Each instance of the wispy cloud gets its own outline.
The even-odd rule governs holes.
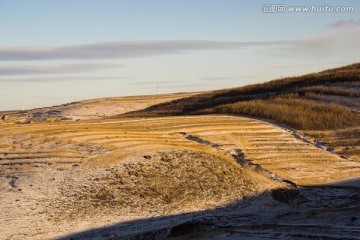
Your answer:
[[[117,59],[175,54],[187,53],[192,51],[209,50],[229,50],[253,47],[271,47],[271,53],[284,54],[281,50],[293,52],[305,51],[309,53],[312,51],[319,52],[323,51],[330,52],[335,52],[341,50],[350,50],[355,47],[360,47],[360,23],[352,20],[346,21],[342,20],[331,24],[327,31],[325,31],[316,36],[306,37],[300,39],[273,41],[258,41],[230,42],[220,41],[192,40],[140,41],[128,41],[108,42],[79,45],[60,46],[58,47],[34,46],[12,47],[0,46],[0,61],[22,61],[45,60],[81,60],[104,59]]]
[[[125,58],[142,57],[171,54],[178,54],[196,50],[225,49],[234,49],[242,47],[261,46],[277,45],[282,42],[225,42],[213,41],[191,40],[169,40],[167,41],[126,41],[90,44],[86,45],[75,45],[59,47],[0,47],[0,61],[7,61],[46,60],[73,59],[116,59]]]
[[[340,20],[334,23],[329,24],[330,27],[335,28],[341,28],[348,27],[352,28],[356,27],[354,28],[359,28],[360,26],[360,21],[355,21],[351,19],[352,20]]]
[[[55,82],[76,81],[92,81],[113,80],[129,80],[133,78],[129,77],[101,77],[87,76],[79,77],[69,76],[66,76],[62,77],[30,77],[12,78],[8,78],[0,79],[0,82],[21,82],[25,83],[40,82],[38,83],[45,82]]]
[[[307,64],[301,64],[299,65],[290,65],[278,66],[274,66],[272,67],[276,69],[280,69],[295,68],[302,68],[310,66]]]
[[[179,81],[142,81],[140,82],[130,82],[129,85],[159,85],[172,83],[176,83]]]
[[[235,80],[246,79],[259,77],[255,75],[247,75],[247,76],[231,77],[207,77],[199,78],[199,80],[206,81],[220,81]]]
[[[342,20],[331,24],[329,29],[320,35],[312,37],[300,39],[293,42],[290,46],[293,50],[300,52],[304,51],[307,53],[320,54],[322,53],[327,54],[354,51],[358,50],[360,47],[360,23],[352,20],[346,21]]]
[[[199,80],[206,81],[216,81],[227,80],[231,80],[235,78],[229,77],[202,77],[204,78],[199,78]]]
[[[81,64],[70,64],[54,66],[29,65],[18,65],[4,66],[0,66],[0,76],[26,75],[52,74],[64,74],[75,73],[88,72],[92,72],[100,70],[115,68],[120,68],[123,66],[119,64],[101,63],[85,63]]]

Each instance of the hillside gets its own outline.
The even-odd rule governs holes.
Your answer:
[[[0,230],[0,239],[166,239],[225,239],[359,239],[360,221],[360,186],[359,63],[350,66],[297,77],[278,80],[267,83],[211,92],[96,99],[22,112],[2,113],[4,117],[0,133]],[[33,122],[20,122],[22,117],[29,117]]]
[[[355,158],[360,159],[359,135],[360,131],[360,63],[295,77],[290,77],[252,85],[236,88],[213,91],[155,105],[145,109],[125,114],[126,117],[145,117],[187,115],[210,114],[234,114],[259,118],[300,130],[311,136],[317,141],[321,141],[338,152]]]
[[[153,105],[174,100],[177,99],[191,96],[198,93],[174,93],[172,94],[144,95],[142,96],[115,97],[92,99],[68,103],[56,106],[33,109],[22,111],[6,111],[0,112],[0,122],[7,123],[24,123],[50,121],[62,121],[99,119],[113,115],[126,113],[132,111],[143,109]],[[1,116],[8,116],[7,122],[2,120]]]
[[[167,102],[152,106],[144,110],[136,111],[126,116],[162,116],[207,113],[225,113],[223,112],[233,113],[232,109],[221,110],[221,106],[230,106],[228,104],[258,100],[271,100],[277,97],[290,96],[289,98],[299,98],[305,100],[305,104],[309,102],[320,104],[324,104],[330,108],[329,104],[333,103],[359,111],[360,107],[359,99],[360,95],[360,63],[356,63],[348,66],[327,70],[321,72],[309,74],[297,77],[291,77],[275,80],[260,84],[248,85],[243,87],[213,91],[195,95],[190,97]]]
[[[299,224],[298,229],[290,230],[284,239],[292,239],[291,231],[305,237],[326,234],[331,230],[334,236],[354,236],[348,239],[356,239],[356,230],[349,232],[349,227],[357,227],[360,220],[349,221],[358,213],[357,207],[360,192],[356,189],[346,189],[340,181],[359,176],[360,161],[351,161],[331,152],[325,151],[315,144],[298,137],[296,133],[269,123],[244,117],[226,116],[204,116],[103,120],[25,124],[2,126],[0,134],[0,229],[0,239],[51,239],[62,237],[66,239],[144,239],[162,239],[161,234],[167,236],[232,227],[239,230],[239,225],[251,227],[254,235],[263,233],[263,222],[267,222],[275,235],[284,231],[280,226],[288,224]],[[309,221],[317,230],[305,227],[307,216],[313,216]],[[339,226],[340,222],[349,222],[350,226]]]

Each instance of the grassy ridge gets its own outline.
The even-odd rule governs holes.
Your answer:
[[[219,113],[242,114],[269,119],[280,123],[284,123],[295,128],[300,129],[313,130],[336,129],[360,125],[360,115],[352,110],[342,107],[336,104],[325,105],[316,103],[302,99],[296,94],[291,94],[289,95],[272,98],[265,100],[253,100],[244,102],[240,102],[218,106],[202,110],[198,113]]]
[[[152,106],[146,109],[125,114],[126,116],[143,117],[148,117],[182,115],[192,114],[221,113],[243,114],[270,119],[300,129],[337,129],[352,126],[360,126],[359,117],[359,113],[349,109],[349,105],[356,106],[359,101],[360,92],[357,88],[360,82],[360,63],[347,66],[328,70],[297,77],[290,77],[259,84],[255,84],[237,88],[228,89],[213,91]],[[345,100],[339,97],[351,98]],[[329,96],[332,97],[329,101]]]
[[[297,92],[301,94],[307,94],[312,93],[324,95],[333,95],[337,96],[354,97],[359,98],[360,96],[360,92],[350,89],[345,89],[336,87],[320,86],[314,86],[310,87],[304,87],[298,90]]]
[[[126,114],[126,116],[143,117],[148,117],[182,115],[192,114],[219,113],[246,114],[251,116],[267,118],[280,122],[299,129],[336,129],[351,126],[360,126],[359,113],[348,109],[343,100],[326,98],[324,96],[352,98],[352,105],[356,106],[360,96],[360,92],[357,88],[360,82],[360,63],[347,66],[328,70],[297,77],[291,77],[275,80],[260,84],[255,84],[242,87],[209,92],[185,98],[152,106],[144,110],[137,111]],[[313,100],[327,100],[322,103]]]

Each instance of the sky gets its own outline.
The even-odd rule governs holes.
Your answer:
[[[267,0],[257,1],[225,0],[34,0],[0,0],[0,111],[26,109],[55,105],[92,98],[213,90],[263,82],[287,76],[294,76],[359,62],[360,50],[360,1],[323,1],[319,0],[305,1],[278,1]],[[294,7],[299,7],[303,11],[294,12]],[[306,7],[312,8],[312,12],[306,12]],[[330,13],[329,8],[335,9]]]

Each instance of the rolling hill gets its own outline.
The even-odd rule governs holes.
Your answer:
[[[87,100],[53,107],[4,113],[4,124],[0,126],[0,238],[7,239],[190,239],[359,239],[360,221],[360,204],[359,81],[360,63],[345,67],[243,87],[207,92]],[[24,117],[32,119],[32,123],[19,121]]]
[[[145,117],[214,114],[232,114],[259,118],[302,131],[306,135],[323,142],[336,149],[339,153],[360,159],[360,144],[359,140],[360,132],[360,63],[295,77],[289,77],[268,82],[236,88],[212,91],[151,106],[145,109],[124,114],[125,117]]]
[[[281,109],[280,102],[285,102],[284,105],[292,106],[299,105],[304,110],[310,110],[305,113],[303,118],[311,117],[315,114],[320,113],[318,118],[322,117],[320,106],[326,107],[326,111],[336,114],[354,114],[352,117],[358,116],[353,112],[358,112],[360,109],[359,97],[360,99],[360,63],[296,77],[290,77],[271,81],[260,84],[248,85],[243,87],[213,91],[151,106],[145,109],[126,114],[126,116],[160,116],[213,113],[240,113],[277,120],[276,116],[270,115],[266,115],[262,110],[266,109],[269,113],[272,109],[268,108],[269,104],[279,105],[274,111]],[[353,123],[349,122],[346,117],[337,124],[319,126],[315,120],[309,120],[308,125],[279,119],[279,122],[283,122],[295,127],[304,129],[315,128],[330,129],[350,125],[358,125],[359,121],[355,118]],[[244,102],[251,104],[251,108],[259,109],[252,112],[246,108],[242,107]],[[340,105],[336,110],[334,104]],[[286,114],[295,114],[290,111]],[[346,108],[353,111],[345,111]],[[259,106],[255,107],[254,102]]]

